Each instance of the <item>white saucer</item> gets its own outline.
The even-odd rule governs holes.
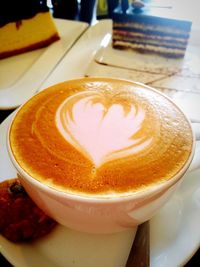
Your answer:
[[[59,19],[55,19],[55,22],[60,35],[61,39],[47,47],[8,58],[0,60],[0,109],[13,109],[20,105],[26,100],[32,96],[38,89],[41,84],[49,75],[57,65],[73,44],[86,29],[87,29],[88,25],[87,23]]]
[[[54,231],[44,238],[30,244],[15,244],[8,241],[0,235],[0,251],[9,261],[17,267],[33,267],[37,266],[50,267],[81,267],[85,266],[90,267],[103,267],[124,267],[135,235],[133,230],[111,235],[92,235],[76,232],[59,225]],[[181,186],[171,199],[150,222],[150,234],[151,238],[150,243],[150,258],[152,267],[176,267],[182,265],[188,261],[196,251],[200,244],[200,229],[199,225],[200,219],[200,170],[187,175]],[[16,177],[16,172],[9,159],[6,148],[6,138],[7,130],[12,114],[0,125],[0,181],[7,179]]]

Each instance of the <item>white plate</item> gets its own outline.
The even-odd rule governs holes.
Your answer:
[[[110,31],[110,20],[101,20],[100,22],[88,28],[86,32],[79,38],[78,42],[76,42],[60,63],[54,70],[48,78],[44,82],[40,87],[40,91],[47,87],[53,84],[64,81],[66,80],[85,76],[88,67],[93,59],[96,52],[99,48],[99,46],[106,33]]]
[[[15,108],[21,104],[36,92],[41,84],[49,75],[59,62],[62,58],[72,46],[73,44],[86,29],[87,29],[88,25],[87,23],[65,20],[59,19],[55,19],[56,25],[60,35],[61,39],[45,48],[39,49],[8,58],[0,60],[0,109],[11,109]]]
[[[161,56],[150,54],[143,54],[133,50],[134,51],[116,49],[112,48],[111,34],[107,34],[104,39],[103,39],[99,49],[96,54],[94,59],[97,63],[111,66],[120,67],[126,69],[158,74],[172,75],[173,74],[182,74],[183,72],[189,76],[200,76],[200,55],[199,46],[189,45],[186,51],[185,57],[182,59],[178,59],[166,58]]]
[[[90,235],[74,231],[61,226],[58,226],[54,231],[44,238],[30,244],[15,244],[8,241],[0,235],[0,252],[13,264],[17,267],[33,267],[37,266],[52,267],[81,267],[85,266],[90,267],[124,267],[131,248],[135,233],[133,230],[111,235]],[[186,263],[199,247],[200,243],[200,229],[199,225],[200,219],[200,170],[187,175],[187,176],[180,187],[171,199],[150,222],[150,258],[152,267],[176,267]],[[12,114],[0,125],[0,181],[10,178],[16,177],[16,172],[9,159],[6,148],[6,138],[8,126],[10,122]]]

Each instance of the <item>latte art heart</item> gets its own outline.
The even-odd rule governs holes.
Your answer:
[[[141,107],[137,108],[132,103],[129,108],[128,112],[126,111],[124,106],[120,103],[112,103],[109,105],[104,104],[106,101],[105,96],[97,93],[98,92],[87,92],[79,93],[65,100],[60,106],[56,114],[56,125],[60,132],[66,140],[68,142],[92,161],[97,168],[104,163],[116,159],[125,157],[140,151],[148,146],[151,142],[153,138],[147,138],[146,136],[134,137],[141,130],[143,122],[145,118],[145,112]]]

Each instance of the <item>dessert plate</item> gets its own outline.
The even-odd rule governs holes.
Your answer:
[[[65,20],[59,19],[55,19],[55,22],[60,35],[61,39],[45,48],[40,49],[15,56],[0,60],[0,109],[13,109],[20,105],[35,93],[40,85],[45,80],[67,52],[71,48],[73,44],[86,29],[87,29],[88,25],[87,23]]]
[[[17,244],[11,243],[0,235],[0,252],[13,264],[17,267],[33,267],[37,266],[52,267],[69,267],[74,266],[76,267],[89,266],[120,267],[125,266],[135,235],[135,230],[130,230],[116,234],[106,235],[94,235],[77,232],[58,225],[49,235],[30,244]],[[200,244],[200,229],[199,225],[200,217],[200,172],[199,170],[187,175],[177,191],[171,199],[150,222],[150,259],[152,267],[176,267],[185,264],[197,250]],[[9,159],[6,148],[6,142],[7,130],[12,116],[12,114],[0,125],[0,181],[7,179],[16,177],[16,172]]]
[[[101,42],[100,46],[93,60],[100,64],[131,70],[141,71],[143,72],[155,74],[160,74],[168,76],[175,74],[191,76],[200,76],[200,58],[199,43],[196,43],[192,40],[188,47],[184,58],[180,59],[166,58],[158,55],[148,54],[143,54],[133,50],[126,50],[114,49],[112,46],[112,22],[108,26],[108,31],[105,35]]]

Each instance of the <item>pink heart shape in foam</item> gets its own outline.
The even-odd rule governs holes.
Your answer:
[[[135,153],[143,149],[150,144],[152,138],[146,139],[144,135],[139,138],[134,138],[134,136],[141,128],[146,115],[142,108],[136,109],[132,103],[132,105],[128,113],[124,110],[123,104],[117,103],[113,104],[106,108],[104,104],[105,96],[92,91],[87,91],[78,93],[66,99],[60,106],[56,115],[56,119],[57,127],[64,138],[78,150],[93,162],[96,167],[98,167],[104,163],[118,158],[122,158]]]

